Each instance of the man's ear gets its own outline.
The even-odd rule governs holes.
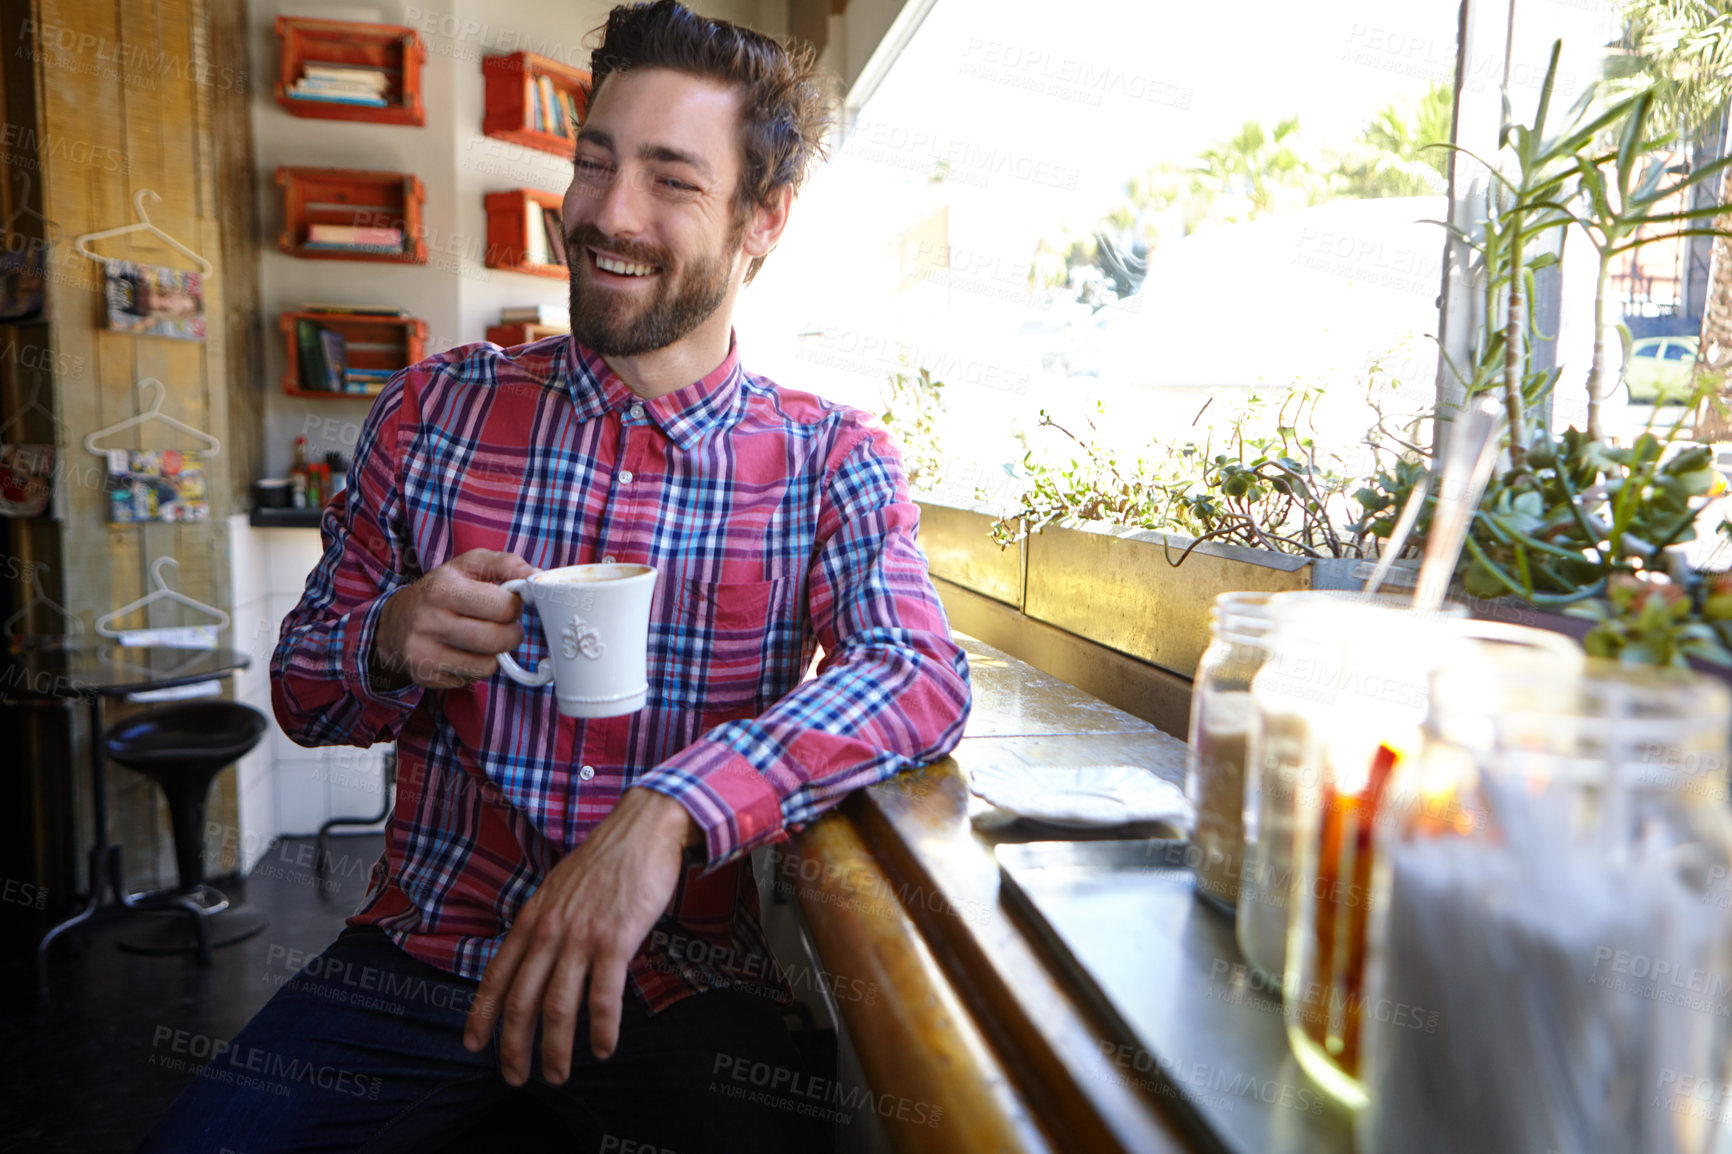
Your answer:
[[[792,202],[792,186],[784,185],[773,191],[769,206],[760,205],[753,208],[747,222],[742,241],[742,253],[749,258],[765,256],[774,249],[787,224]]]

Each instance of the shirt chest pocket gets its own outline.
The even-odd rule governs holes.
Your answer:
[[[780,687],[781,666],[797,660],[798,646],[792,641],[796,624],[796,582],[791,578],[753,581],[686,581],[675,591],[674,614],[666,668],[661,671],[663,695],[673,706],[712,710],[753,702],[763,693],[771,701],[787,690]]]

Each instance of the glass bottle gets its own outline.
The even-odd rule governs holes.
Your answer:
[[[1255,768],[1246,775],[1244,818],[1244,867],[1236,919],[1237,942],[1246,961],[1264,982],[1278,987],[1285,975],[1290,899],[1299,877],[1294,867],[1294,828],[1299,786],[1322,772],[1322,735],[1335,722],[1337,698],[1350,697],[1358,684],[1339,649],[1351,632],[1363,629],[1372,640],[1389,636],[1390,625],[1412,617],[1411,602],[1401,597],[1370,597],[1350,592],[1307,591],[1276,594],[1270,601],[1266,659],[1253,682],[1247,762]],[[1445,606],[1439,617],[1464,617],[1462,606]]]
[[[1330,709],[1322,712],[1315,773],[1304,775],[1296,786],[1293,899],[1290,904],[1283,993],[1288,1039],[1301,1067],[1341,1103],[1358,1109],[1367,1102],[1361,1075],[1364,1022],[1369,1011],[1365,989],[1369,918],[1373,915],[1374,823],[1393,805],[1405,804],[1389,792],[1394,779],[1420,754],[1432,672],[1468,660],[1479,650],[1519,663],[1536,679],[1555,682],[1579,668],[1583,655],[1576,642],[1558,633],[1504,624],[1439,618],[1408,612],[1360,610],[1328,617],[1344,626],[1335,650],[1345,675]]]
[[[1591,660],[1573,677],[1539,676],[1508,658],[1442,670],[1434,677],[1423,758],[1395,782],[1401,803],[1377,826],[1368,991],[1372,1004],[1392,1011],[1367,1018],[1365,1077],[1370,1105],[1357,1117],[1358,1148],[1366,1154],[1559,1150],[1691,1154],[1712,1149],[1726,1119],[1732,1024],[1732,817],[1727,806],[1729,696],[1724,685],[1685,671],[1629,668]],[[1422,803],[1447,789],[1461,800],[1449,813]]]
[[[1238,900],[1244,847],[1243,821],[1245,772],[1251,704],[1251,684],[1266,655],[1267,608],[1271,593],[1235,592],[1216,596],[1211,612],[1211,643],[1200,659],[1193,682],[1185,791],[1195,810],[1192,868],[1196,879],[1196,894],[1213,907],[1232,914]]]

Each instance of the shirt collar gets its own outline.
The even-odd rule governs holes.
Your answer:
[[[723,361],[702,379],[675,391],[647,401],[637,395],[606,363],[600,355],[571,338],[567,342],[567,386],[579,421],[586,421],[612,411],[620,411],[641,403],[647,416],[682,450],[693,449],[711,429],[723,423],[732,415],[740,398],[741,372],[735,333],[730,332],[729,350]]]

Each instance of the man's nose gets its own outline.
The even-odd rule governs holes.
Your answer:
[[[628,239],[641,233],[643,226],[641,207],[642,180],[634,175],[621,172],[598,191],[592,203],[592,221],[597,229],[608,236]]]

